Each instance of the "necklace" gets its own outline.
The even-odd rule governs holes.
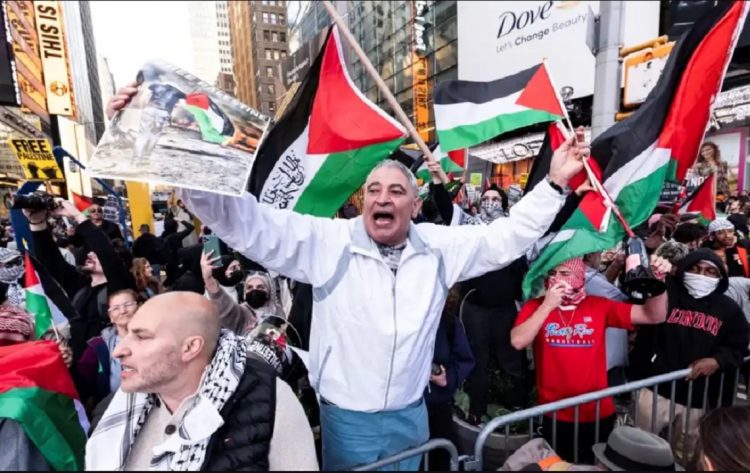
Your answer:
[[[567,329],[565,337],[567,342],[571,341],[573,331],[571,325],[575,316],[577,308],[573,309],[572,314],[566,322],[563,316],[562,310],[558,307],[558,311],[560,319],[563,324],[564,328]]]

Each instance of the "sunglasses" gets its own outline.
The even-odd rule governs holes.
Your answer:
[[[103,209],[99,208],[92,208],[91,210],[90,208],[90,213],[103,213]]]

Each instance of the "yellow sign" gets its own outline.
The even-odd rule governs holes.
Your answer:
[[[19,0],[10,2],[3,2],[6,11],[12,47],[16,65],[16,76],[20,91],[22,108],[33,113],[46,123],[50,124],[50,118],[47,110],[45,88],[36,27],[33,2],[29,0]]]
[[[475,187],[481,187],[482,185],[482,173],[471,173],[470,176],[470,184]]]
[[[59,168],[51,149],[49,142],[44,139],[11,139],[7,141],[23,168],[27,180],[63,180],[63,175]]]
[[[140,237],[140,226],[144,224],[148,225],[152,233],[155,233],[151,197],[149,189],[150,184],[130,181],[126,181],[127,190],[131,217],[132,227],[134,238]]]
[[[43,68],[44,82],[46,87],[47,107],[50,114],[70,116],[74,115],[68,71],[67,53],[65,45],[64,30],[61,14],[61,6],[58,1],[38,0],[34,2],[41,59]]]

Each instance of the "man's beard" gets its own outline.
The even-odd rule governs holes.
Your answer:
[[[135,375],[135,379],[123,380],[122,385],[123,391],[127,392],[158,393],[159,388],[169,383],[175,379],[180,375],[180,370],[176,367],[180,366],[178,351],[174,351],[155,358],[157,361],[153,365],[146,369],[139,369]]]

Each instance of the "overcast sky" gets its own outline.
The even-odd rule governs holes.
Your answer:
[[[188,70],[192,68],[192,58],[189,43],[189,32],[187,2],[181,1],[90,1],[97,53],[107,57],[117,88],[133,80],[142,64],[153,59],[161,59]]]

